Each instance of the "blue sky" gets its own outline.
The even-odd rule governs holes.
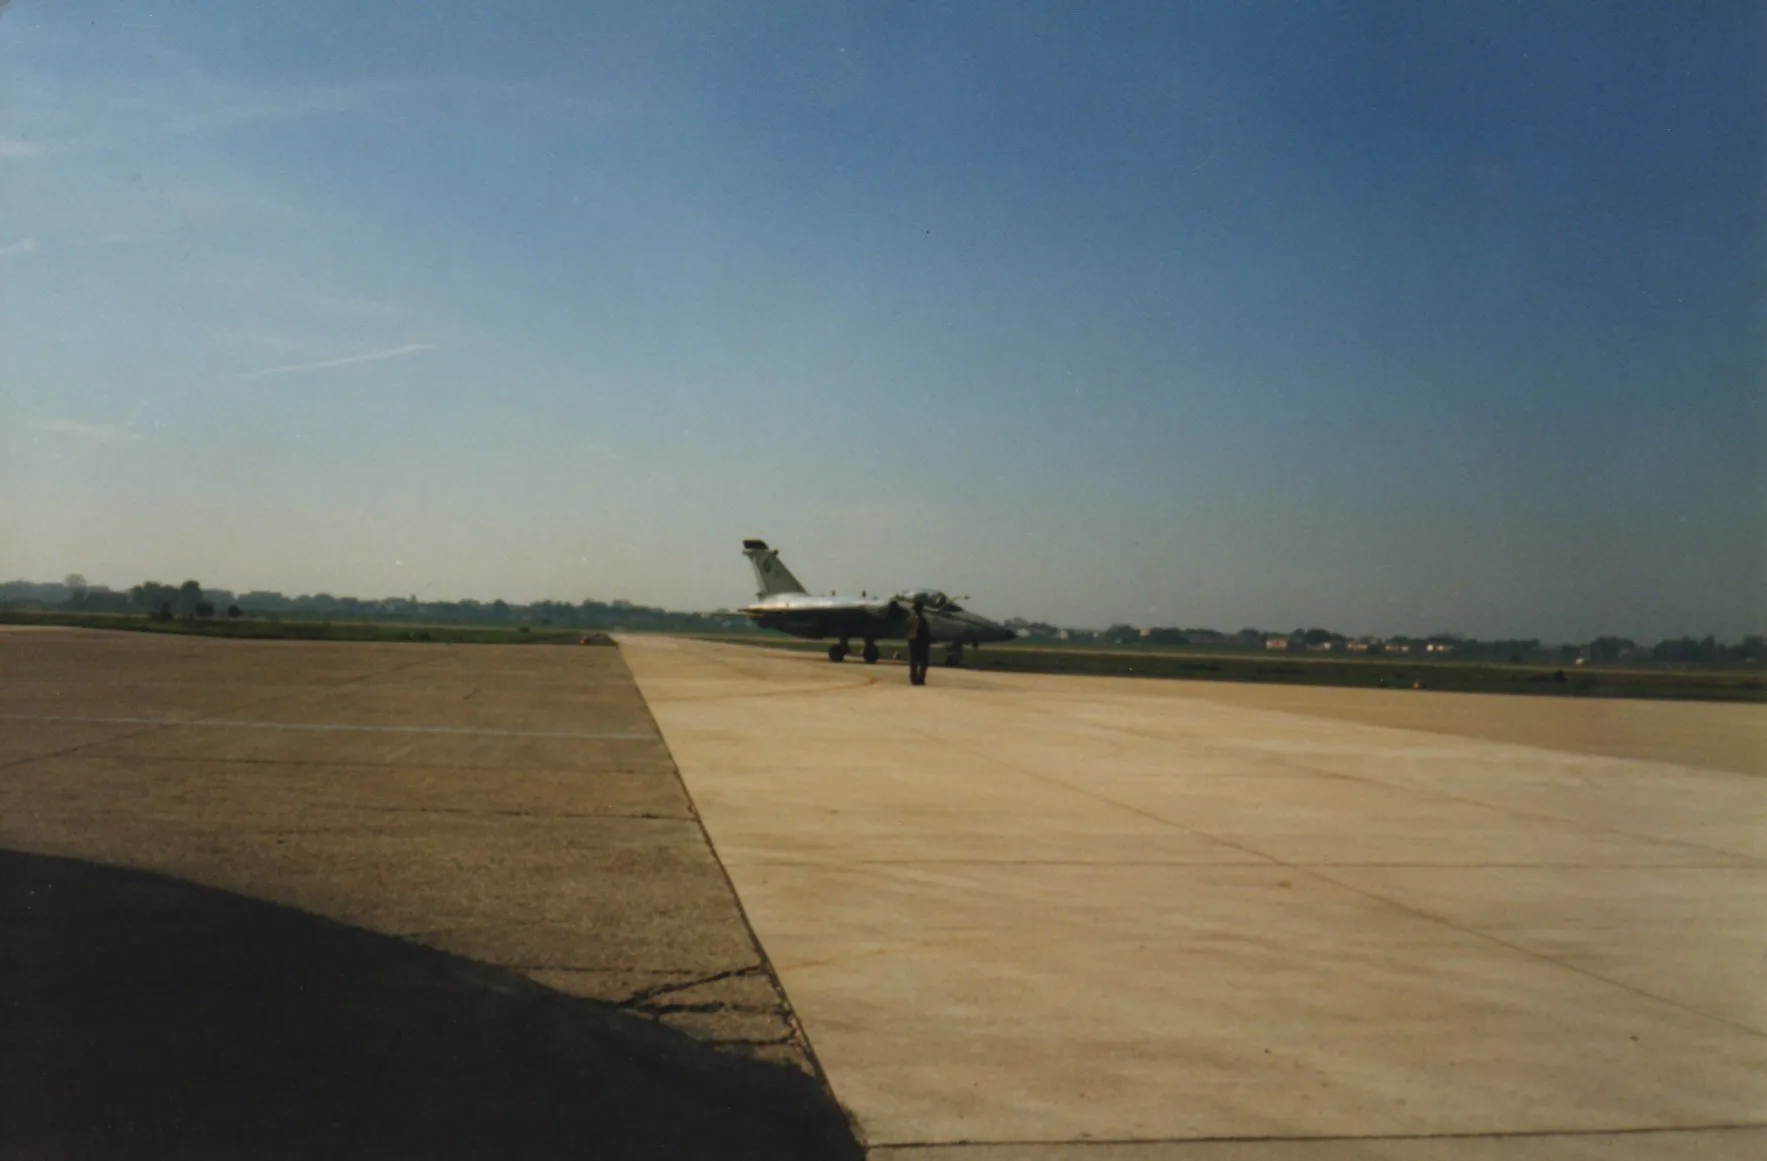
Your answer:
[[[0,22],[0,573],[129,584],[145,578],[376,596],[618,598],[696,609],[737,604],[750,594],[739,539],[764,536],[818,589],[942,585],[988,612],[1060,621],[1566,637],[1758,633],[1767,621],[1767,20],[1759,6],[1544,3],[587,5],[178,3],[15,0]]]

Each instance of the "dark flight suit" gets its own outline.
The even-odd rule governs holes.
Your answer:
[[[923,611],[917,609],[910,613],[907,625],[907,640],[909,651],[910,675],[911,683],[917,685],[925,684],[931,641],[931,625]]]

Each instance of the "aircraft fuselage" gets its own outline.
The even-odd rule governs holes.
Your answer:
[[[866,642],[866,660],[875,660],[877,640],[905,640],[911,611],[918,603],[927,622],[933,641],[948,646],[954,658],[961,655],[962,646],[1012,640],[1016,635],[1011,629],[969,611],[937,589],[907,590],[892,597],[811,595],[763,540],[745,540],[743,553],[751,560],[759,589],[756,602],[739,610],[760,626],[811,639],[834,639],[838,644],[830,650],[832,660],[844,656],[849,641],[856,638]]]
[[[906,636],[908,618],[912,602],[911,596],[900,596],[887,600],[783,594],[763,599],[740,610],[760,626],[811,639],[903,640]],[[1017,634],[1004,626],[947,602],[944,608],[927,607],[922,611],[928,620],[933,641],[944,644],[978,644],[1014,640]]]

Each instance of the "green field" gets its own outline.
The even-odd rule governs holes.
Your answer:
[[[965,667],[973,670],[1449,691],[1568,697],[1604,697],[1767,702],[1767,671],[1724,667],[1663,667],[1555,666],[1390,658],[1359,658],[1126,647],[1112,648],[1054,644],[1006,644],[966,650]],[[0,625],[64,626],[211,637],[403,643],[496,644],[610,644],[605,633],[564,628],[258,618],[163,620],[140,615],[63,612],[0,612]],[[816,653],[825,652],[828,643],[760,633],[754,634],[693,634],[701,639]],[[883,646],[886,659],[903,651],[898,644]]]
[[[1110,648],[1063,645],[1004,644],[966,650],[964,666],[971,670],[1406,689],[1576,697],[1611,697],[1755,702],[1767,701],[1767,672],[1730,668],[1628,668],[1601,666],[1555,666],[1390,658],[1330,658],[1245,652],[1172,651],[1153,648]],[[827,643],[772,636],[729,636],[715,638],[736,643],[824,653]],[[886,659],[902,647],[884,646]],[[943,654],[935,647],[934,662],[937,667]]]

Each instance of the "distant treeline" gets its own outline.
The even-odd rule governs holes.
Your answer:
[[[726,610],[704,613],[670,611],[619,600],[514,604],[502,600],[422,601],[413,596],[366,599],[322,593],[292,596],[265,590],[237,593],[187,580],[177,586],[150,580],[125,591],[89,584],[76,573],[59,582],[0,582],[0,610],[57,610],[144,615],[170,620],[214,617],[393,622],[727,633],[758,632],[744,615]],[[1137,647],[1235,651],[1249,650],[1357,656],[1391,655],[1520,664],[1648,664],[1767,665],[1767,639],[1755,634],[1731,644],[1711,637],[1671,639],[1649,644],[1606,635],[1584,643],[1547,643],[1535,638],[1484,641],[1456,634],[1353,638],[1321,628],[1272,631],[1246,627],[1230,634],[1208,628],[1138,627],[1120,623],[1103,630],[1073,629],[1042,622],[1014,619],[1004,622],[1026,641],[1125,648]]]
[[[514,604],[502,600],[422,601],[415,597],[368,599],[322,593],[292,596],[265,590],[237,593],[187,580],[177,585],[148,580],[125,591],[87,583],[76,574],[59,583],[0,582],[0,609],[23,610],[35,609],[143,615],[164,619],[244,618],[399,622],[468,625],[553,627],[577,629],[644,629],[681,632],[752,632],[751,622],[740,614],[721,611],[708,614],[672,611],[619,600]]]
[[[1153,647],[1203,650],[1314,653],[1338,656],[1398,656],[1521,664],[1613,664],[1640,663],[1761,665],[1767,662],[1767,638],[1752,634],[1735,643],[1721,643],[1713,637],[1668,639],[1649,645],[1618,636],[1603,636],[1585,643],[1548,643],[1536,638],[1483,640],[1447,633],[1428,636],[1350,637],[1321,628],[1270,631],[1246,627],[1230,634],[1209,628],[1139,627],[1121,623],[1102,630],[1068,629],[1048,623],[1011,619],[1004,623],[1028,641],[1111,647]]]

